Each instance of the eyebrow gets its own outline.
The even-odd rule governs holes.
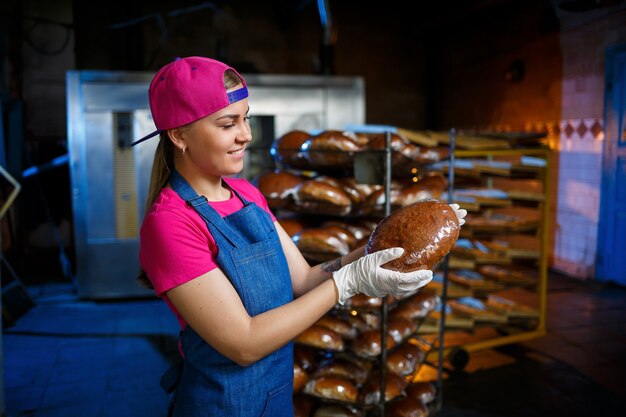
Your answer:
[[[236,119],[240,117],[240,115],[238,114],[226,114],[228,115],[224,115],[216,119],[216,120],[227,119]],[[245,114],[247,115],[249,113],[250,109],[249,106]]]

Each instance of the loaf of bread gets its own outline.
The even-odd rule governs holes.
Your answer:
[[[273,145],[275,159],[281,164],[291,167],[303,169],[308,168],[308,162],[302,150],[302,145],[311,138],[310,134],[301,130],[293,130],[284,134],[276,140]]]
[[[355,361],[342,358],[334,358],[320,362],[313,376],[316,377],[332,375],[344,377],[351,380],[358,386],[364,383],[368,375],[368,369]]]
[[[322,326],[312,325],[296,337],[295,342],[310,346],[316,347],[321,349],[337,351],[344,351],[344,342],[340,335],[334,331]]]
[[[409,385],[405,388],[405,390],[407,397],[411,397],[421,401],[424,404],[428,404],[435,400],[436,394],[436,388],[433,382],[426,381],[422,381],[420,382],[416,382]]]
[[[425,358],[425,352],[419,347],[410,343],[406,342],[394,350],[388,355],[386,363],[387,368],[390,372],[403,377],[414,374],[415,372],[423,362]]]
[[[429,411],[427,407],[420,401],[411,397],[401,397],[389,403],[386,407],[385,417],[428,417]]]
[[[348,379],[340,376],[331,375],[327,375],[310,379],[304,387],[304,392],[308,394],[327,399],[337,400],[346,402],[355,403],[358,397],[358,390],[354,383]]]
[[[344,167],[352,165],[354,158],[354,153],[359,151],[363,148],[359,145],[357,137],[353,133],[334,130],[326,130],[308,140],[304,146],[306,149],[306,157],[309,163],[313,168],[334,167]]]
[[[319,352],[313,347],[300,344],[294,344],[294,363],[301,367],[304,371],[310,374],[315,368],[319,362],[318,357]]]
[[[285,171],[273,171],[261,175],[258,180],[258,188],[266,199],[269,207],[272,208],[282,208],[286,207],[293,202],[293,195],[297,186],[305,180],[298,175]]]
[[[389,318],[399,318],[399,317],[411,320],[421,319],[425,317],[439,305],[440,299],[436,294],[418,293],[407,298],[398,303],[389,314]]]
[[[307,260],[322,262],[328,261],[347,254],[351,250],[346,242],[342,240],[331,230],[323,228],[309,228],[302,230],[291,238]]]
[[[330,314],[326,314],[314,324],[325,327],[330,329],[334,331],[342,336],[342,338],[350,340],[355,338],[357,334],[357,329],[352,326],[349,321],[340,318]]]
[[[304,212],[333,215],[345,215],[350,213],[352,204],[349,196],[342,188],[332,185],[327,182],[311,179],[302,182],[295,190],[293,194],[297,209]]]
[[[389,334],[394,340],[395,344],[400,344],[404,340],[414,333],[417,329],[416,321],[401,317],[390,317],[387,324],[387,330]]]
[[[356,407],[344,405],[336,405],[324,404],[317,408],[314,413],[312,417],[360,417],[364,416],[364,412]]]
[[[344,305],[345,307],[358,308],[379,308],[382,304],[382,298],[375,297],[362,294],[356,294],[345,302]]]
[[[437,199],[442,195],[447,185],[447,180],[440,174],[438,175],[431,175],[425,176],[413,183],[402,188],[394,203],[399,206],[404,207],[419,201]]]
[[[351,350],[358,356],[368,358],[374,357],[380,355],[382,350],[382,338],[379,330],[369,330],[359,334],[355,340],[351,343]],[[385,340],[387,349],[391,349],[395,346],[395,342],[391,336],[387,334]]]
[[[381,391],[380,386],[381,378],[379,372],[373,372],[369,377],[359,394],[359,402],[367,405],[379,403]],[[401,395],[402,395],[406,382],[402,377],[388,372],[385,379],[385,401],[389,401]]]
[[[366,248],[368,254],[384,249],[395,247],[403,247],[405,252],[401,257],[384,265],[383,268],[404,272],[408,272],[423,269],[432,269],[451,250],[459,235],[460,228],[458,219],[453,209],[446,203],[435,200],[428,200],[415,203],[397,210],[393,212],[379,223],[369,238]]]
[[[364,332],[370,330],[376,329],[380,329],[380,311],[359,310],[358,312],[354,311],[358,314],[351,314],[347,316],[347,320],[351,323],[352,326],[358,330],[358,332]]]
[[[294,362],[293,368],[294,372],[293,389],[294,392],[299,392],[304,386],[309,379],[309,375],[305,372],[300,364]]]

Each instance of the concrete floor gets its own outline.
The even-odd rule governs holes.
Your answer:
[[[3,332],[5,401],[7,416],[154,417],[164,416],[168,399],[157,384],[161,374],[176,356],[177,323],[163,303],[158,300],[120,300],[105,302],[79,300],[67,284],[51,284],[28,287],[37,304]],[[626,409],[626,288],[612,286],[590,285],[553,274],[549,279],[548,336],[525,343],[470,354],[470,362],[464,371],[448,375],[443,383],[442,406],[436,416],[623,416]]]

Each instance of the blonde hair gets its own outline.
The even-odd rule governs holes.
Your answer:
[[[160,132],[159,142],[156,149],[152,165],[150,181],[146,203],[146,211],[150,208],[164,187],[168,184],[169,178],[174,167],[174,160],[175,148],[172,142],[169,138],[167,131]],[[233,88],[238,85],[243,83],[242,78],[233,70],[227,69],[224,74],[224,85],[226,90]],[[141,269],[138,279],[141,284],[149,288],[153,287],[145,271]]]

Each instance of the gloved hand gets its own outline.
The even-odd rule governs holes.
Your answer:
[[[334,272],[333,277],[339,293],[339,302],[342,306],[346,300],[359,293],[374,297],[383,297],[389,295],[400,297],[416,290],[432,280],[433,274],[431,270],[419,270],[407,273],[398,272],[382,268],[384,264],[400,257],[405,249],[397,247],[383,250],[364,256]]]
[[[467,210],[463,209],[460,209],[460,208],[459,204],[453,203],[454,204],[449,204],[451,208],[453,208],[454,211],[457,217],[459,222],[459,226],[462,226],[465,222],[464,218],[467,214]]]

